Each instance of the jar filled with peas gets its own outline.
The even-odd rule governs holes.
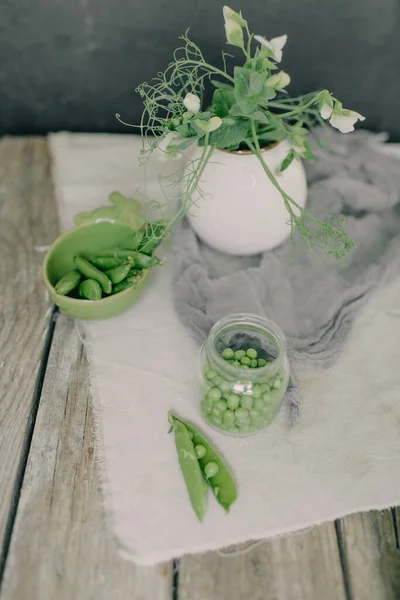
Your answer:
[[[286,341],[283,333],[275,323],[261,316],[243,313],[230,315],[219,320],[211,330],[207,339],[200,350],[196,378],[196,392],[202,415],[210,426],[228,435],[245,436],[253,434],[269,426],[279,411],[289,381],[289,365],[286,353]]]

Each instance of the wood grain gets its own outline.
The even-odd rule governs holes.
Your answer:
[[[180,562],[179,591],[179,600],[322,600],[346,600],[346,596],[334,523],[322,525],[300,533],[267,541],[241,556],[233,557],[222,557],[216,552],[201,555],[184,557]]]
[[[170,600],[172,583],[172,563],[149,568],[138,568],[118,555],[116,543],[106,526],[100,497],[97,458],[97,445],[94,435],[94,426],[89,394],[88,367],[83,347],[77,336],[75,322],[61,314],[57,321],[27,466],[15,525],[5,572],[1,600],[70,600],[74,598],[81,600]]]
[[[42,139],[6,139],[0,140],[0,549],[6,545],[11,513],[18,494],[19,481],[24,465],[24,450],[28,436],[38,370],[51,310],[41,278],[42,253],[34,249],[51,243],[57,234],[57,218],[50,174],[50,160],[46,141]]]
[[[351,600],[400,600],[400,551],[393,518],[397,511],[387,510],[383,511],[373,511],[366,513],[360,513],[343,518],[340,524],[345,566],[351,592]]]

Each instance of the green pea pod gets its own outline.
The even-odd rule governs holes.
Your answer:
[[[205,483],[195,451],[193,442],[190,437],[189,431],[184,424],[171,416],[170,422],[175,435],[175,443],[178,455],[179,462],[189,495],[192,506],[199,520],[202,521],[206,513],[207,507],[207,497],[208,487]]]
[[[144,230],[139,230],[133,233],[135,234],[130,239],[125,241],[122,247],[118,247],[109,249],[101,250],[96,253],[96,257],[105,257],[124,258],[128,256],[132,251],[136,251],[141,243],[145,233]]]
[[[95,280],[99,283],[102,289],[105,293],[110,294],[112,290],[112,284],[109,278],[101,271],[84,258],[79,256],[74,256],[74,263],[77,268],[86,278]]]
[[[112,293],[115,294],[125,290],[126,289],[134,286],[134,282],[126,278],[122,281],[113,286]]]
[[[110,280],[113,284],[117,284],[124,280],[127,276],[131,269],[132,265],[130,262],[126,262],[112,269],[105,271],[105,273]]]
[[[124,259],[110,256],[97,256],[93,258],[92,257],[90,262],[98,268],[103,270],[108,269],[112,269],[119,266],[123,263],[123,260]]]
[[[160,245],[164,238],[167,230],[166,222],[161,221],[159,222],[148,222],[145,227],[145,232],[142,240],[138,248],[139,251],[147,255],[151,255],[156,248]]]
[[[81,280],[82,276],[80,272],[76,270],[72,270],[65,275],[59,280],[55,286],[55,290],[57,294],[62,295],[66,295],[76,288]]]
[[[136,251],[130,253],[129,256],[133,259],[135,268],[138,269],[147,269],[155,266],[162,265],[165,261],[165,259],[160,259],[154,256],[149,256],[140,252]]]
[[[233,476],[221,457],[209,442],[200,434],[198,430],[191,425],[176,418],[172,417],[183,425],[193,436],[192,442],[195,447],[200,445],[204,447],[206,451],[198,460],[203,476],[205,477],[220,505],[228,512],[231,505],[237,500],[237,488]],[[215,463],[218,467],[217,473],[211,477],[207,478],[206,473],[206,464]]]
[[[97,300],[101,299],[102,295],[102,291],[100,285],[96,280],[92,279],[87,279],[82,281],[79,287],[79,293],[81,297],[90,300]]]

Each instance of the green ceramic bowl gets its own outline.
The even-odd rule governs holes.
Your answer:
[[[46,255],[43,266],[43,275],[45,284],[55,304],[66,313],[78,319],[93,320],[105,319],[120,314],[132,305],[140,295],[147,279],[151,269],[145,270],[142,277],[135,288],[129,288],[117,294],[106,297],[96,301],[77,299],[57,294],[54,287],[60,278],[74,268],[73,257],[78,254],[85,256],[94,254],[98,251],[119,246],[129,247],[129,242],[135,231],[128,225],[112,221],[105,220],[79,226],[66,232],[57,238]]]

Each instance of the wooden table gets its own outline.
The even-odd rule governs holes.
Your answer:
[[[73,320],[54,311],[41,281],[42,251],[58,234],[57,210],[53,192],[48,145],[45,138],[19,139],[0,139],[0,578],[0,600],[346,600],[400,600],[400,512],[396,509],[354,515],[298,533],[263,543],[250,552],[233,558],[223,558],[216,552],[194,556],[150,568],[139,568],[119,557],[116,543],[105,526],[96,461],[97,453],[88,382],[88,367],[84,349],[77,337]]]

